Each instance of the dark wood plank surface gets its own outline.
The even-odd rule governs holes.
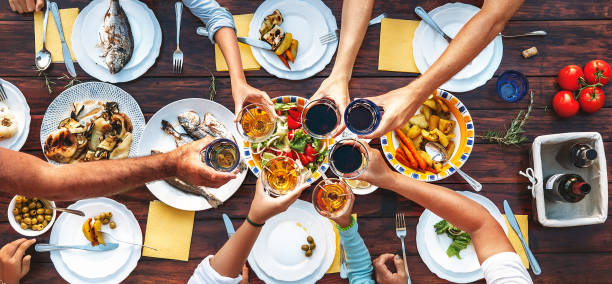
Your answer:
[[[529,235],[531,247],[542,266],[543,274],[533,279],[539,283],[601,283],[610,281],[612,256],[612,226],[609,222],[599,225],[568,228],[545,228],[533,220],[533,201],[527,188],[527,181],[516,173],[531,166],[530,154],[531,142],[536,136],[571,131],[598,131],[603,135],[606,152],[612,151],[612,126],[608,123],[612,114],[612,100],[608,100],[601,111],[592,115],[581,114],[569,120],[556,118],[550,106],[553,95],[559,90],[555,76],[560,68],[568,64],[582,65],[592,59],[598,58],[610,61],[610,47],[612,35],[612,6],[606,1],[543,1],[526,1],[504,30],[505,35],[545,29],[550,34],[543,38],[504,39],[504,58],[497,74],[509,69],[518,70],[526,74],[535,93],[535,108],[526,129],[529,141],[519,147],[504,147],[478,140],[470,158],[464,169],[484,184],[483,194],[500,207],[503,200],[508,200],[517,214],[530,214]],[[175,100],[192,97],[207,97],[209,84],[208,69],[214,69],[213,47],[207,39],[195,35],[195,27],[203,25],[187,11],[183,18],[182,48],[186,55],[184,74],[178,75],[171,73],[171,58],[175,28],[173,2],[146,0],[147,4],[155,13],[161,25],[164,38],[160,55],[155,65],[142,77],[131,82],[118,84],[138,101],[147,119],[160,108]],[[60,80],[51,95],[47,93],[42,80],[32,68],[33,61],[34,39],[32,16],[12,13],[6,0],[0,0],[0,76],[18,86],[25,95],[31,108],[32,122],[28,139],[22,150],[42,158],[39,133],[41,120],[48,105],[63,90]],[[137,267],[127,279],[125,283],[185,283],[202,258],[217,251],[227,238],[220,216],[222,212],[229,214],[237,227],[248,212],[256,178],[250,173],[239,191],[219,209],[197,212],[189,262],[183,262],[142,257]],[[418,255],[415,240],[415,227],[424,208],[387,190],[379,190],[372,194],[358,197],[354,209],[359,214],[360,232],[373,257],[387,252],[398,253],[401,247],[394,233],[394,214],[398,211],[406,213],[408,226],[407,251],[411,274],[415,283],[445,283],[427,269]],[[374,96],[414,81],[416,74],[377,71],[380,27],[371,27],[368,31],[355,65],[354,78],[349,85],[352,97]],[[513,104],[505,103],[496,96],[494,78],[484,86],[459,95],[473,117],[477,133],[482,134],[488,130],[503,129],[527,104],[526,100]],[[331,70],[331,65],[312,78],[300,81],[286,81],[271,76],[264,70],[246,72],[249,83],[268,92],[272,97],[288,94],[309,97]],[[156,198],[142,186],[127,193],[110,197],[124,204],[132,211],[145,231],[149,201]],[[32,272],[24,279],[24,283],[63,283],[46,254],[33,253]],[[416,19],[413,1],[376,1],[374,15],[384,12],[395,18]],[[216,101],[233,110],[228,72],[213,72],[219,79]],[[233,0],[219,0],[235,14],[252,13],[261,1]],[[0,214],[0,245],[20,237],[9,226],[6,215]],[[469,186],[459,177],[453,176],[439,183],[456,190],[469,190]],[[520,58],[520,51],[531,46],[537,46],[541,54],[528,60]],[[82,0],[68,0],[59,2],[60,8],[78,7],[82,9],[90,1]],[[331,9],[340,25],[341,0],[324,1]],[[425,0],[418,3],[428,11],[445,3],[439,0]],[[62,64],[53,64],[49,76],[56,78],[67,72]],[[335,274],[327,274],[320,283],[347,283]],[[5,212],[11,196],[0,194],[0,211]],[[76,64],[80,81],[94,81]],[[251,284],[260,282],[251,271]],[[301,198],[310,202],[309,190]],[[480,5],[482,1],[468,0],[470,4]],[[48,240],[48,232],[37,239]],[[71,202],[58,202],[67,206]]]

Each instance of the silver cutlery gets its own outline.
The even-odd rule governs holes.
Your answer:
[[[337,29],[327,34],[320,36],[320,41],[322,45],[326,45],[327,44],[338,40],[339,33],[339,29]],[[374,18],[369,21],[368,26],[372,26],[372,25],[381,23],[382,19],[387,17],[387,13],[383,13],[378,16]]]
[[[341,242],[340,244],[340,259],[341,263],[340,270],[340,276],[342,279],[346,279],[348,276],[348,270],[346,262],[346,257],[344,248]]]
[[[85,216],[84,212],[83,212],[79,210],[70,209],[64,208],[59,208],[51,206],[49,207],[53,210],[64,212],[68,213],[73,214],[84,217]]]
[[[224,213],[223,212],[222,216],[226,230],[228,235],[228,239],[232,237],[232,236],[235,232],[235,230],[231,221],[228,215]]]
[[[404,240],[406,236],[406,227],[405,223],[404,214],[402,213],[396,213],[396,233],[397,237],[401,240],[402,246],[402,250],[403,256],[404,266],[408,280],[408,283],[411,283],[411,280],[407,264],[405,248]]]
[[[4,88],[1,82],[0,83],[0,102],[6,101],[8,98]]]
[[[176,44],[177,46],[175,52],[174,50],[173,59],[173,72],[176,73],[182,73],[183,61],[183,53],[180,49],[179,45],[180,31],[181,20],[183,7],[183,2],[179,1],[175,3],[176,21]]]
[[[272,50],[272,46],[266,42],[258,39],[256,39],[245,37],[237,37],[237,41],[248,45],[267,50]],[[205,27],[198,27],[196,30],[196,34],[207,37],[209,36],[209,34]]]
[[[543,36],[547,35],[547,32],[542,30],[537,30],[539,31],[534,31],[522,34],[512,35],[504,35],[500,33],[499,36],[500,36],[504,38],[512,38],[530,36]]]
[[[503,205],[505,214],[508,221],[512,228],[518,236],[520,240],[525,251],[533,272],[536,276],[541,274],[541,270],[540,266],[532,252],[525,241],[517,221],[512,210],[511,209],[507,200],[504,200]]]
[[[62,45],[62,49],[64,61],[68,72],[72,77],[77,77],[76,72],[73,63],[71,55],[70,50],[67,45],[63,32],[63,30],[59,12],[57,5],[54,1],[49,3],[52,15],[54,18],[59,34],[60,40]]]
[[[36,53],[35,60],[35,65],[37,69],[42,71],[47,69],[50,65],[51,61],[51,54],[46,48],[45,41],[46,43],[46,36],[48,17],[50,3],[49,0],[46,0],[45,11],[43,19],[42,44],[42,49]]]
[[[448,36],[428,14],[421,6],[417,6],[415,9],[415,13],[420,17],[429,25],[436,31],[443,36],[443,37],[449,44],[452,40],[452,38]]]
[[[103,233],[104,239],[112,239],[117,242],[123,243],[136,246],[145,247],[153,250],[158,251],[158,250],[152,247],[141,244],[134,243],[120,240],[115,237],[108,231],[107,232],[105,228],[101,231],[102,235]]]
[[[444,163],[448,162],[449,166],[454,169],[475,191],[482,191],[482,185],[477,181],[461,170],[448,161],[448,157],[445,150],[443,146],[436,142],[429,142],[425,144],[425,151],[430,155],[433,160],[437,162]]]
[[[44,252],[60,250],[69,249],[75,249],[91,251],[107,251],[116,249],[119,245],[116,243],[107,243],[104,245],[101,244],[96,246],[92,246],[91,244],[81,245],[64,245],[46,244],[42,243],[35,245],[35,251],[40,252]]]

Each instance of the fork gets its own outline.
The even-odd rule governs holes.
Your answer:
[[[8,98],[5,91],[3,86],[1,82],[0,83],[0,102],[6,101]]]
[[[183,61],[183,53],[180,49],[179,45],[180,31],[181,20],[183,7],[183,2],[179,1],[175,3],[176,21],[176,44],[177,46],[175,52],[174,50],[173,59],[173,72],[176,73],[182,73]]]
[[[406,236],[406,227],[405,223],[404,214],[402,213],[396,213],[396,233],[397,237],[401,240],[404,265],[408,281],[408,283],[411,283],[410,275],[409,272],[406,259],[406,256],[404,240]]]
[[[337,29],[327,34],[320,36],[320,41],[322,45],[325,45],[332,42],[337,41],[338,37],[339,29]],[[368,24],[368,26],[369,26],[380,23],[382,19],[387,17],[387,13],[383,13],[381,14],[375,18],[371,19]]]
[[[341,242],[340,244],[340,259],[341,263],[340,270],[340,276],[342,279],[346,279],[347,277],[348,270],[347,266],[346,261],[345,251],[343,246]]]
[[[117,242],[123,243],[136,246],[145,247],[153,250],[158,251],[158,250],[152,247],[140,244],[123,241],[118,239],[113,236],[110,232],[104,230],[100,232],[104,235],[104,239],[108,239],[108,238],[112,239]]]

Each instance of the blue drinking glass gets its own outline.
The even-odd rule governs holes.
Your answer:
[[[381,109],[373,102],[366,99],[354,99],[347,107],[344,113],[344,118],[346,126],[350,131],[357,135],[366,135],[375,131],[379,125],[381,120]],[[349,117],[351,116],[359,116],[357,117]],[[364,113],[358,113],[360,112],[366,112]]]
[[[218,171],[230,172],[237,168],[240,161],[240,150],[235,142],[231,140],[224,138],[218,138],[213,141],[206,147],[200,152],[203,161],[210,167]],[[235,153],[235,160],[231,165],[224,167],[217,162],[219,148],[229,148],[231,152]]]
[[[512,70],[509,70],[502,73],[499,77],[497,81],[496,86],[497,93],[501,99],[507,102],[516,102],[522,99],[526,95],[529,88],[529,83],[526,77],[520,72]]]

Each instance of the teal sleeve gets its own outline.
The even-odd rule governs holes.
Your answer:
[[[358,227],[356,222],[353,218],[353,226],[345,230],[340,229],[339,234],[346,253],[349,283],[354,284],[371,283],[375,283],[372,277],[373,266],[369,252],[358,232]]]

